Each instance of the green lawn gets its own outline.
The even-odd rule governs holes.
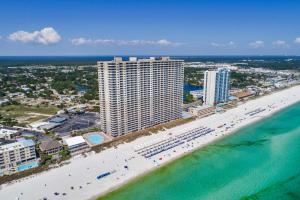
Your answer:
[[[36,113],[50,115],[52,115],[56,113],[59,109],[57,107],[53,106],[47,106],[43,105],[37,106],[16,105],[9,105],[7,106],[1,106],[0,109],[0,114],[2,114],[4,116],[16,118],[17,117],[27,116],[29,112]]]

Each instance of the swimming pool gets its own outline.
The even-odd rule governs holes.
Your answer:
[[[89,134],[91,135],[87,135],[86,137],[90,143],[94,145],[102,143],[104,141],[104,137],[102,135],[96,134]]]
[[[36,161],[28,163],[18,166],[17,168],[17,171],[23,171],[28,169],[33,168],[38,166],[38,162]]]

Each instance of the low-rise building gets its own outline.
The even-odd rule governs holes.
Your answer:
[[[75,136],[77,137],[72,137],[63,139],[64,143],[68,148],[68,150],[69,150],[71,154],[84,152],[85,151],[89,148],[87,143],[82,136]]]
[[[8,97],[14,100],[17,99],[23,99],[25,96],[25,94],[20,92],[16,92],[14,93],[10,93],[9,92]]]
[[[80,114],[84,113],[87,107],[88,106],[82,105],[78,105],[80,106],[71,107],[66,109],[67,113],[74,114]]]
[[[32,140],[28,140],[21,138],[22,139],[14,140],[4,140],[0,141],[0,176],[7,174],[11,174],[20,171],[22,171],[38,166],[37,158],[35,148],[35,142]]]
[[[249,98],[255,95],[255,93],[251,91],[245,90],[246,91],[242,91],[231,94],[234,96],[239,100],[241,100]]]
[[[196,90],[194,91],[190,91],[190,93],[193,97],[195,99],[199,99],[203,98],[203,91],[201,90]]]
[[[22,85],[21,88],[24,92],[30,92],[31,91],[31,87],[30,89],[27,85]]]
[[[54,123],[46,121],[39,122],[38,120],[38,122],[34,122],[29,125],[30,127],[31,128],[36,131],[48,131],[57,127],[61,125],[61,123]]]
[[[40,150],[44,153],[49,155],[53,155],[58,153],[63,149],[63,145],[58,141],[54,140],[49,140],[51,141],[43,141],[39,146]]]
[[[0,105],[10,102],[9,101],[8,99],[0,99]]]
[[[0,139],[9,140],[14,138],[19,135],[20,135],[18,130],[14,128],[6,127],[1,127],[0,125]]]
[[[50,123],[55,123],[60,124],[68,120],[66,119],[68,118],[57,116],[54,117],[50,119],[49,120]]]

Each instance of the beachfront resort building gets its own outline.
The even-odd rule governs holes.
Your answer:
[[[42,152],[49,155],[53,155],[57,154],[63,149],[63,145],[58,141],[54,140],[48,140],[50,141],[45,141],[41,142],[41,145],[40,143],[39,147],[41,151]]]
[[[63,139],[64,144],[68,147],[69,152],[72,154],[76,154],[85,152],[89,147],[87,143],[82,136],[74,136],[76,137],[72,137]]]
[[[28,140],[21,138],[23,139],[11,140],[0,140],[0,176],[7,174],[10,174],[16,172],[25,170],[34,167],[38,166],[37,158],[35,148],[35,142],[32,140]]]
[[[230,70],[226,68],[220,68],[217,70],[211,70],[205,71],[204,76],[204,85],[203,96],[204,104],[207,105],[214,105],[227,102],[229,98],[229,93],[230,85],[229,80],[230,82]]]
[[[120,57],[115,57],[114,61],[98,61],[99,92],[101,129],[109,135],[116,137],[127,133],[136,131],[159,124],[174,120],[182,117],[183,76],[183,60],[173,60],[168,57],[164,57],[156,58],[152,57],[149,59],[139,59],[132,57],[126,62]]]

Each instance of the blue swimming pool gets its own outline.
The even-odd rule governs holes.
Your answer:
[[[102,143],[104,141],[104,137],[102,135],[96,134],[91,134],[87,136],[87,140],[88,139],[90,143],[94,144],[94,145]]]
[[[19,171],[23,171],[28,169],[33,168],[38,166],[38,162],[36,161],[28,163],[18,166],[17,169]]]

